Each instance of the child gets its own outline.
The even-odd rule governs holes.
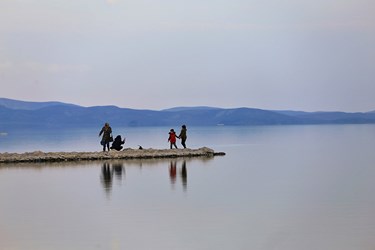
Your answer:
[[[174,129],[171,129],[169,133],[169,137],[168,140],[170,143],[170,148],[171,150],[173,145],[177,150],[176,139],[176,135]]]

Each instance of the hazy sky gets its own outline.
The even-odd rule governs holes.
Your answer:
[[[31,101],[61,101],[85,106],[108,105],[140,109],[161,109],[180,106],[252,107],[266,109],[286,109],[310,111],[366,111],[375,110],[375,0],[316,0],[312,1],[290,0],[0,0],[0,97]]]

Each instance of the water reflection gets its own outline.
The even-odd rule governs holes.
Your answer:
[[[110,192],[112,188],[112,174],[110,168],[110,164],[108,163],[103,163],[102,170],[102,174],[101,179],[104,189],[108,192]]]
[[[125,168],[124,168],[122,163],[113,163],[112,167],[113,169],[114,174],[119,181],[121,181],[123,177],[124,175],[125,177]]]
[[[124,168],[122,163],[118,163],[118,162],[110,164],[109,162],[105,162],[102,166],[101,171],[101,182],[107,194],[110,194],[112,190],[113,182],[113,177],[115,176],[118,181],[121,181],[122,179],[125,175],[125,168]]]
[[[170,162],[169,171],[170,180],[172,188],[173,190],[175,187],[175,185],[177,177],[177,162],[174,160]],[[184,191],[188,190],[187,189],[187,174],[186,161],[185,159],[182,163],[182,165],[180,171],[179,171],[182,184]]]
[[[171,161],[170,164],[169,171],[170,179],[172,186],[173,187],[176,181],[177,169],[176,165],[176,161]]]
[[[182,183],[184,190],[188,189],[187,188],[187,176],[186,161],[183,161],[182,166],[181,172],[180,172]]]
[[[180,159],[176,158],[167,160],[165,159],[143,159],[121,160],[89,161],[63,162],[36,162],[14,163],[0,163],[0,173],[12,170],[29,170],[36,171],[41,173],[47,170],[52,174],[57,170],[58,171],[74,170],[70,174],[82,175],[82,171],[90,171],[89,168],[96,168],[94,175],[100,186],[108,196],[113,192],[118,183],[120,187],[124,179],[130,175],[134,181],[134,173],[138,176],[139,173],[153,171],[153,172],[158,168],[165,172],[165,166],[167,163],[169,174],[170,187],[174,189],[178,187],[182,187],[183,191],[187,191],[187,164],[196,164],[192,162],[200,162],[204,164],[214,158],[210,158],[202,157],[193,159],[189,158],[185,159]],[[141,178],[149,178],[144,176]],[[141,170],[139,171],[134,172],[135,170]],[[161,179],[160,181],[166,181]]]

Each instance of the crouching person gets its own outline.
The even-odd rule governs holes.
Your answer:
[[[115,149],[115,150],[119,151],[123,149],[123,146],[120,146],[125,143],[125,137],[123,141],[120,135],[117,135],[112,144],[111,149]]]

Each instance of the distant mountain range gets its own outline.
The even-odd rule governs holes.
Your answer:
[[[57,102],[28,102],[4,98],[0,98],[0,132],[10,126],[16,128],[48,128],[71,127],[95,127],[102,126],[105,122],[109,122],[113,126],[178,126],[185,123],[189,126],[215,126],[219,125],[236,126],[263,125],[324,124],[366,124],[375,123],[375,111],[360,113],[332,112],[274,111],[250,108],[233,108],[229,109],[210,107],[176,107],[159,111],[153,110],[139,110],[135,109],[121,108],[114,106],[102,106],[84,107],[72,104]]]

